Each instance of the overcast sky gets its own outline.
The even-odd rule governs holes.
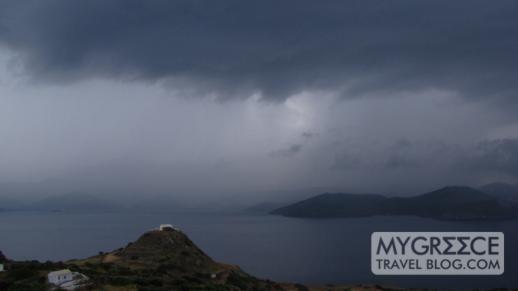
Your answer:
[[[242,1],[24,0],[0,1],[0,182],[67,181],[79,190],[88,186],[145,192],[190,193],[250,192],[268,190],[328,187],[350,191],[413,194],[452,184],[477,185],[493,181],[518,182],[518,2],[514,1]]]

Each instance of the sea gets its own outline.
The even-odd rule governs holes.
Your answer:
[[[84,212],[60,212],[10,211],[0,213],[0,249],[9,259],[24,260],[55,261],[89,257],[125,246],[145,232],[166,223],[175,225],[188,235],[203,251],[217,261],[238,265],[245,271],[257,277],[282,282],[296,282],[306,284],[348,284],[367,283],[406,287],[424,287],[457,290],[475,288],[518,288],[518,220],[478,222],[452,222],[412,217],[382,217],[331,219],[312,219],[290,218],[265,214],[237,213],[103,212],[88,213]],[[372,274],[370,266],[370,233],[380,231],[478,231],[503,232],[505,236],[505,271],[502,276],[380,276]]]

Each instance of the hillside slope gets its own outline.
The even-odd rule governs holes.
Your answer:
[[[145,233],[136,241],[122,248],[109,253],[103,254],[84,260],[71,261],[70,263],[90,277],[95,278],[97,286],[116,285],[137,286],[139,290],[199,290],[249,290],[256,288],[267,290],[283,290],[276,287],[270,282],[259,280],[241,271],[238,267],[215,262],[193,243],[183,232],[174,230],[159,231],[154,230]]]
[[[170,290],[226,290],[230,291],[253,290],[316,291],[326,290],[330,291],[345,290],[358,291],[419,290],[417,289],[399,289],[362,285],[347,286],[343,285],[307,286],[289,283],[278,283],[267,280],[258,279],[246,273],[236,266],[215,262],[193,243],[183,232],[175,230],[162,231],[154,230],[145,233],[136,241],[122,248],[85,259],[65,262],[49,262],[41,263],[36,261],[24,262],[7,261],[7,272],[0,272],[0,290],[14,291],[27,290],[53,290],[52,286],[46,283],[46,275],[51,271],[67,268],[75,272],[79,272],[90,277],[90,284],[75,290],[161,291]]]

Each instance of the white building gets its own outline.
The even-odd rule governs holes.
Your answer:
[[[4,265],[0,263],[0,272],[3,272],[4,270]]]
[[[68,269],[62,269],[64,270],[54,271],[49,273],[48,276],[48,282],[55,285],[60,285],[66,282],[74,280],[73,279],[73,273]]]
[[[165,231],[170,230],[179,231],[179,228],[172,226],[174,225],[168,224],[161,224],[159,228],[160,231]]]
[[[67,290],[75,290],[75,289],[83,286],[88,283],[89,278],[81,273],[73,272],[73,277],[75,278],[71,281],[65,282],[58,286],[61,288]]]
[[[81,273],[73,272],[67,269],[51,272],[48,275],[48,282],[66,290],[73,290],[84,285],[88,283],[89,278]]]

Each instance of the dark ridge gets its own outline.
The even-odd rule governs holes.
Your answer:
[[[493,196],[469,187],[459,186],[450,186],[435,191],[412,197],[396,197],[390,198],[380,195],[371,194],[325,193],[275,210],[270,213],[292,217],[323,218],[346,217],[362,217],[380,215],[387,215],[391,216],[402,215],[423,217],[444,220],[476,220],[509,219],[516,217],[517,212],[515,207],[502,204]]]

